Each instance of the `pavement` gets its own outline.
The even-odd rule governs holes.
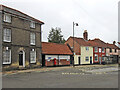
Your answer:
[[[88,72],[95,72],[95,68],[98,72],[97,68],[98,70],[99,68],[99,73],[101,68],[107,68],[105,67],[109,68],[107,67],[116,67],[115,68],[113,68],[115,69],[111,68],[113,69],[113,72],[115,70],[119,70],[117,69],[119,68],[116,68],[117,66],[118,67],[118,64],[110,64],[108,65],[84,65],[76,66],[72,67],[74,66],[70,66],[56,67],[45,67],[33,69],[21,70],[16,70],[8,71],[0,72],[0,74],[5,75],[16,74],[20,73],[24,73],[37,72],[43,72],[52,71],[64,69],[75,68],[81,68],[79,70],[85,71]],[[94,71],[91,70],[94,69]],[[105,70],[107,69],[103,69]],[[110,71],[111,71],[111,70],[110,69]]]
[[[112,64],[114,65],[84,65],[72,67],[73,66],[65,67],[56,67],[44,68],[28,70],[20,71],[14,71],[14,73],[6,72],[3,74],[2,79],[2,84],[3,88],[118,88],[118,65],[116,64]]]

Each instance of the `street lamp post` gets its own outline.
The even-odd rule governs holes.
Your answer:
[[[78,23],[74,23],[73,21],[73,59],[72,62],[74,67],[74,55],[75,57],[74,48],[74,26],[78,26]]]

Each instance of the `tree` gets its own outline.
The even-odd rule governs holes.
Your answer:
[[[51,29],[50,33],[49,31],[48,42],[57,43],[65,43],[65,39],[64,39],[62,34],[61,36],[62,30],[61,32],[61,28],[56,28],[58,27],[54,28],[51,28]]]

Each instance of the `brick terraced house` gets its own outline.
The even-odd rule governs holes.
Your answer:
[[[66,65],[70,65],[71,59],[72,61],[71,57],[73,54],[68,45],[64,44],[59,44],[46,42],[42,42],[42,66],[59,66]]]
[[[74,43],[74,63],[73,61],[74,65],[89,64],[93,64],[93,48],[89,42],[88,44],[88,34],[86,29],[83,34],[83,38],[76,37],[72,38],[74,37],[69,37],[67,41],[64,43],[67,44],[71,47],[72,51],[73,49],[73,41]]]
[[[102,64],[104,59],[104,57],[106,54],[106,50],[107,46],[105,42],[97,38],[93,40],[89,40],[88,42],[93,46],[93,63],[96,64]]]
[[[118,55],[119,47],[115,45],[115,41],[114,40],[113,44],[111,44],[107,43],[106,56],[114,55]]]
[[[115,45],[116,43],[117,42],[113,41],[113,44],[106,43],[107,45],[106,51],[106,55],[107,57],[111,57],[112,59],[112,63],[118,63],[119,53],[119,47]]]
[[[19,11],[15,9],[13,9],[3,5],[0,5],[0,59],[3,69],[3,70],[12,69],[29,68],[40,67],[42,63],[41,46],[41,28],[42,24],[44,24],[43,22],[32,17]]]
[[[98,38],[97,38],[93,40],[89,40],[89,42],[93,47],[93,57],[94,59],[93,60],[94,64],[99,64],[97,63],[101,64],[104,63],[105,58],[103,57],[107,57],[107,58],[111,57],[112,59],[111,58],[111,63],[117,63],[118,61],[118,56],[119,46],[118,48],[115,44],[115,40],[113,43],[113,44],[106,43]]]
[[[73,51],[73,39],[74,41],[74,62],[72,62],[76,65],[85,64],[103,64],[104,62],[104,57],[106,56],[110,56],[112,55],[114,59],[115,57],[114,61],[117,61],[118,60],[117,56],[118,58],[118,52],[119,48],[115,45],[115,41],[113,44],[110,44],[106,43],[98,38],[96,38],[92,40],[89,39],[88,41],[88,33],[86,29],[83,34],[83,38],[74,37],[74,40],[73,37],[69,37],[67,41],[66,40],[65,44],[69,44],[69,45]],[[113,62],[113,59],[112,60]]]

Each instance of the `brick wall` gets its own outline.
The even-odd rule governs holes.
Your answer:
[[[81,51],[80,46],[75,40],[74,42],[74,53],[75,51],[76,55],[80,55],[81,53],[80,54]],[[69,44],[71,48],[72,46],[73,48],[73,40],[74,39],[70,38],[65,42],[65,44]]]
[[[45,55],[45,66],[54,66],[54,59],[56,59],[56,66],[63,65],[70,65],[70,55]],[[47,58],[51,57],[50,58],[50,59]]]

